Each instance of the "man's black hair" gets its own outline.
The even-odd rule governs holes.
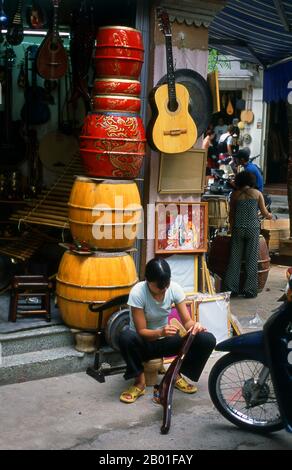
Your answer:
[[[145,273],[145,279],[149,282],[155,282],[159,289],[163,289],[169,286],[171,276],[171,272],[169,264],[162,258],[153,258],[146,264]]]
[[[236,188],[240,189],[244,187],[245,186],[249,186],[253,188],[257,187],[256,186],[256,178],[254,173],[247,171],[242,171],[238,173],[237,174],[235,178],[235,184]]]
[[[243,161],[247,162],[249,161],[250,153],[250,149],[248,147],[244,147],[246,148],[241,149],[236,153],[232,156],[235,158],[239,160],[245,160]]]

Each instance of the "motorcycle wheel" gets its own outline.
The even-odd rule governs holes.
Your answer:
[[[270,374],[265,382],[259,390],[256,402],[249,406],[249,399],[257,386],[256,381],[259,377],[259,375],[264,366],[260,361],[248,358],[243,355],[229,353],[218,360],[211,370],[208,383],[209,393],[213,403],[219,412],[228,420],[240,428],[250,431],[263,434],[278,431],[284,428],[284,425],[279,410]]]

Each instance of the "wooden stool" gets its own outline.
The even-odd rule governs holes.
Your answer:
[[[151,386],[157,384],[158,380],[158,374],[159,370],[161,370],[163,366],[163,361],[162,357],[157,359],[153,359],[143,363],[144,367],[144,372],[145,376],[146,386]]]
[[[47,323],[51,321],[50,306],[50,290],[52,285],[44,275],[21,275],[17,276],[14,276],[11,283],[10,309],[8,321],[16,322],[17,314],[24,316],[41,315],[45,315]],[[36,301],[29,302],[29,298],[32,298],[35,297]],[[19,303],[20,300],[23,300],[27,303]]]

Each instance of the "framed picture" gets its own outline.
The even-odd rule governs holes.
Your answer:
[[[208,214],[208,203],[204,202],[189,203],[175,202],[157,202],[155,208],[155,253],[160,254],[183,253],[192,253],[207,252]]]
[[[158,193],[163,194],[177,194],[203,193],[205,184],[205,174],[206,170],[207,152],[205,149],[191,149],[185,152],[177,154],[167,154],[161,153],[160,160],[160,166],[158,186]]]
[[[230,296],[222,292],[221,294],[209,295],[208,294],[199,296],[198,298],[194,300],[194,308],[197,321],[207,328],[207,330],[215,336],[217,343],[226,339],[230,336],[230,330],[231,326],[230,321],[231,317],[230,306]]]

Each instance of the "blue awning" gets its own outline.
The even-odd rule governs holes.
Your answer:
[[[229,0],[226,6],[216,15],[209,28],[209,43],[222,53],[235,56],[247,61],[260,64],[266,66],[288,57],[292,57],[292,1],[274,0]]]
[[[280,64],[270,68],[264,72],[263,98],[264,102],[278,102],[282,100],[286,102],[289,91],[292,87],[288,84],[292,79],[292,61]]]
[[[288,84],[292,79],[292,60],[288,61],[292,56],[292,1],[274,0],[229,0],[226,6],[216,15],[209,28],[209,43],[221,53],[237,57],[244,61],[261,64],[264,68],[264,102],[286,100],[289,91]],[[276,65],[278,61],[284,62]]]

